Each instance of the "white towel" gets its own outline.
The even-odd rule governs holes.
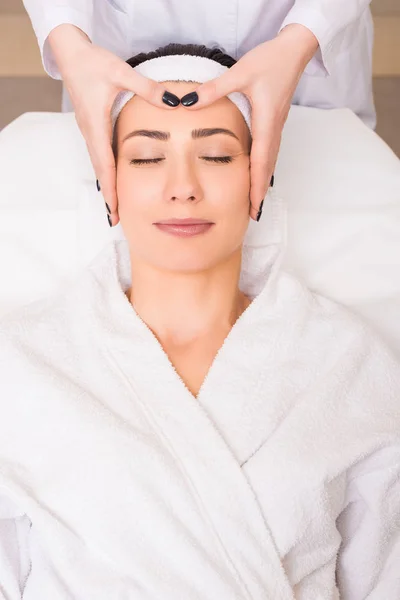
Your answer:
[[[171,81],[191,81],[199,83],[203,83],[216,78],[224,74],[229,68],[212,59],[200,56],[184,55],[167,55],[147,60],[133,68],[134,70],[146,77],[158,82]],[[227,97],[235,104],[242,114],[244,119],[251,131],[251,105],[246,95],[240,92],[231,92]],[[120,113],[128,101],[134,96],[134,92],[126,90],[122,90],[115,98],[111,111],[111,121],[113,130]]]

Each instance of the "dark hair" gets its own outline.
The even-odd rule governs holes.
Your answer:
[[[146,61],[163,56],[174,55],[186,55],[206,57],[220,64],[229,68],[233,66],[237,61],[229,55],[223,52],[221,48],[215,46],[211,48],[204,45],[192,44],[169,43],[168,45],[160,47],[153,51],[146,53],[140,53],[125,61],[133,68]],[[117,135],[116,137],[117,126],[115,126],[112,145],[113,152],[115,159],[117,156]]]
[[[153,51],[146,53],[140,53],[129,59],[126,62],[133,68],[148,60],[164,56],[173,55],[186,55],[206,57],[215,61],[224,66],[231,67],[236,63],[236,60],[229,55],[224,53],[222,49],[218,47],[209,48],[204,45],[190,44],[171,43],[167,45],[160,47]]]

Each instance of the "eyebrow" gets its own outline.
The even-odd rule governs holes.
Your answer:
[[[121,145],[127,140],[133,137],[142,136],[162,141],[166,141],[170,139],[170,133],[165,131],[143,129],[137,130],[131,132],[124,137],[121,143]],[[191,135],[192,139],[197,139],[209,137],[213,135],[221,134],[225,134],[235,138],[240,141],[237,135],[232,131],[228,129],[222,128],[202,128],[198,129],[192,130]]]

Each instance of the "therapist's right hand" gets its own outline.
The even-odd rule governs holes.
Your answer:
[[[114,227],[119,221],[116,185],[116,167],[111,145],[111,109],[116,96],[120,90],[129,90],[141,96],[148,102],[158,107],[166,108],[168,106],[161,100],[166,89],[162,84],[141,75],[123,60],[109,51],[92,43],[83,31],[71,24],[62,24],[51,31],[48,40],[61,75],[74,107],[77,123],[85,139],[93,167],[100,184],[102,194],[111,211],[110,219]]]

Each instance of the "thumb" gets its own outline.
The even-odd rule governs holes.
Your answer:
[[[230,69],[218,77],[206,82],[202,84],[195,90],[199,97],[199,101],[187,108],[193,109],[202,108],[235,91],[238,91],[241,87],[241,83],[237,73],[232,66]]]
[[[129,90],[140,96],[149,103],[157,107],[165,108],[169,106],[164,103],[162,99],[166,89],[164,84],[153,80],[146,77],[134,70],[131,66],[124,62],[115,84],[122,90]]]

